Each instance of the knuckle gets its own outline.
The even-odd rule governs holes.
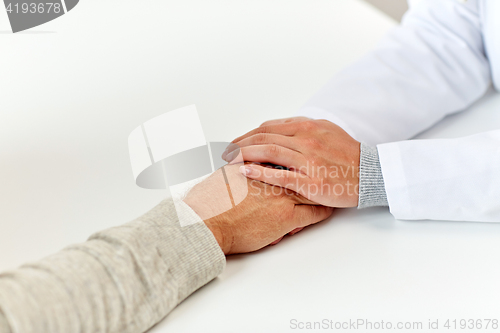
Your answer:
[[[266,133],[267,131],[267,127],[259,127],[254,129],[248,133],[247,138],[251,138],[250,139],[262,133]]]
[[[281,152],[281,148],[279,146],[275,145],[269,145],[267,149],[266,153],[268,157],[277,157],[279,156]]]
[[[259,133],[254,136],[253,141],[254,144],[262,144],[266,142],[268,137],[268,134],[264,133]]]
[[[313,207],[312,214],[312,222],[318,222],[319,219],[320,221],[322,214],[322,208],[318,206],[311,206]]]
[[[316,122],[313,120],[308,120],[301,123],[301,126],[304,131],[311,131],[315,130],[318,126]]]
[[[316,206],[310,206],[310,212],[309,217],[312,219],[318,215],[318,210]]]
[[[259,127],[256,131],[257,134],[263,134],[270,133],[270,127],[266,125],[266,126]]]
[[[279,178],[280,176],[279,182],[282,186],[287,187],[290,185],[290,178],[288,173],[284,173],[279,175]]]

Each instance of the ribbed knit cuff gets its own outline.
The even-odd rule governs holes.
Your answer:
[[[378,152],[376,147],[371,147],[361,142],[360,161],[360,173],[359,194],[358,209],[376,206],[388,206],[387,196],[384,183]]]

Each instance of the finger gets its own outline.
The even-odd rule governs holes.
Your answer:
[[[326,219],[326,218],[330,217],[333,212],[333,208],[319,205],[295,205],[295,212],[294,221],[296,227],[305,227],[312,224],[319,222]]]
[[[224,152],[222,153],[221,158],[224,160],[226,160],[227,155],[232,152],[235,151],[239,150],[239,144],[229,143],[230,144],[226,147]]]
[[[297,193],[297,194],[295,198],[297,204],[316,205],[320,204],[319,203],[311,200],[306,197],[305,195],[310,195],[309,191],[307,190],[305,186],[304,187],[303,192],[308,192],[303,194]],[[312,192],[314,192],[313,190]]]
[[[270,245],[275,245],[279,243],[283,238],[285,236],[283,236],[278,239],[269,244]]]
[[[310,120],[311,118],[300,116],[296,117],[284,118],[279,119],[271,120],[265,122],[260,125],[260,127],[265,126],[280,124],[285,123],[296,122],[301,121]]]
[[[300,228],[295,228],[295,229],[288,233],[289,236],[290,234],[290,236],[295,234],[303,230],[305,228],[303,227],[298,227]]]
[[[228,153],[224,154],[220,157],[224,160],[230,164],[244,163],[243,153],[241,149],[239,148],[238,148]]]
[[[245,161],[263,163],[270,163],[285,167],[293,170],[301,168],[305,168],[307,162],[305,157],[299,152],[276,145],[261,145],[257,146],[250,146],[241,148],[237,154],[242,155],[236,160],[239,162]],[[234,152],[226,156],[226,161],[233,163]]]
[[[259,127],[233,140],[232,143],[237,143],[243,139],[256,134],[263,133],[270,133],[284,135],[289,136],[293,136],[300,129],[298,125],[301,122],[294,122],[290,123],[283,123],[274,125],[264,126]]]
[[[247,165],[241,166],[239,170],[242,174],[248,178],[260,181],[272,185],[278,186],[290,190],[290,193],[285,193],[292,195],[298,193],[303,195],[307,195],[307,185],[311,179],[306,175],[293,171],[268,168],[259,165],[247,164]],[[298,196],[296,199],[298,203],[303,203],[303,199],[308,200]]]
[[[222,158],[226,160],[226,157],[230,155],[233,151],[237,151],[239,148],[244,147],[255,145],[261,145],[272,144],[277,145],[297,151],[299,151],[298,146],[293,137],[276,134],[268,133],[259,133],[243,139],[236,144],[232,143],[228,146],[222,156]]]
[[[278,186],[286,189],[285,194],[293,196],[297,204],[317,205],[318,202],[311,200],[311,194],[317,193],[319,190],[311,181],[310,177],[302,173],[295,171],[290,171],[282,169],[271,168],[267,166],[263,166],[255,164],[246,164],[238,169],[241,173],[248,178],[266,183],[272,185]]]

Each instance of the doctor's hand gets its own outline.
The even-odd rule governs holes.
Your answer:
[[[234,140],[222,156],[226,161],[230,161],[241,152],[245,161],[277,164],[289,170],[270,169],[259,165],[245,165],[240,168],[240,172],[249,178],[292,190],[312,201],[322,205],[333,207],[354,207],[358,206],[359,188],[359,177],[360,143],[354,139],[340,127],[326,120],[314,120],[303,117],[290,118],[274,120],[266,122],[259,127]]]
[[[245,178],[238,170],[242,163],[224,166],[224,175],[221,168],[191,189],[184,200],[204,221],[215,237],[225,255],[255,251],[268,245],[273,245],[277,243],[287,234],[293,234],[305,227],[328,218],[333,212],[333,208],[316,205],[302,196],[292,191]],[[231,184],[230,191],[234,200],[238,202],[237,197],[242,198],[241,202],[228,210],[224,211],[224,199],[228,193],[224,178]],[[213,211],[222,212],[214,217]]]

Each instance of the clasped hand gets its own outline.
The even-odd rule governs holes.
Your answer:
[[[274,120],[266,122],[259,127],[234,140],[223,155],[224,159],[229,162],[233,160],[235,153],[241,151],[244,160],[253,162],[270,163],[286,167],[289,170],[272,169],[253,164],[242,166],[239,170],[249,178],[293,190],[308,199],[318,204],[331,207],[356,207],[358,203],[359,191],[359,173],[360,143],[353,138],[338,126],[326,120],[314,120],[303,117],[290,118]]]
[[[332,214],[334,207],[356,207],[358,201],[360,144],[338,126],[326,120],[313,120],[302,117],[266,121],[259,127],[234,140],[224,153],[222,158],[231,163],[223,168],[227,178],[231,178],[237,192],[239,186],[248,186],[248,194],[238,205],[214,217],[202,218],[214,209],[213,205],[220,201],[226,194],[224,186],[215,186],[216,179],[221,179],[220,169],[210,177],[191,189],[184,201],[200,216],[211,231],[225,254],[250,252],[278,242],[287,234],[293,234],[314,223],[324,220]],[[261,164],[274,164],[285,168],[271,168]]]

